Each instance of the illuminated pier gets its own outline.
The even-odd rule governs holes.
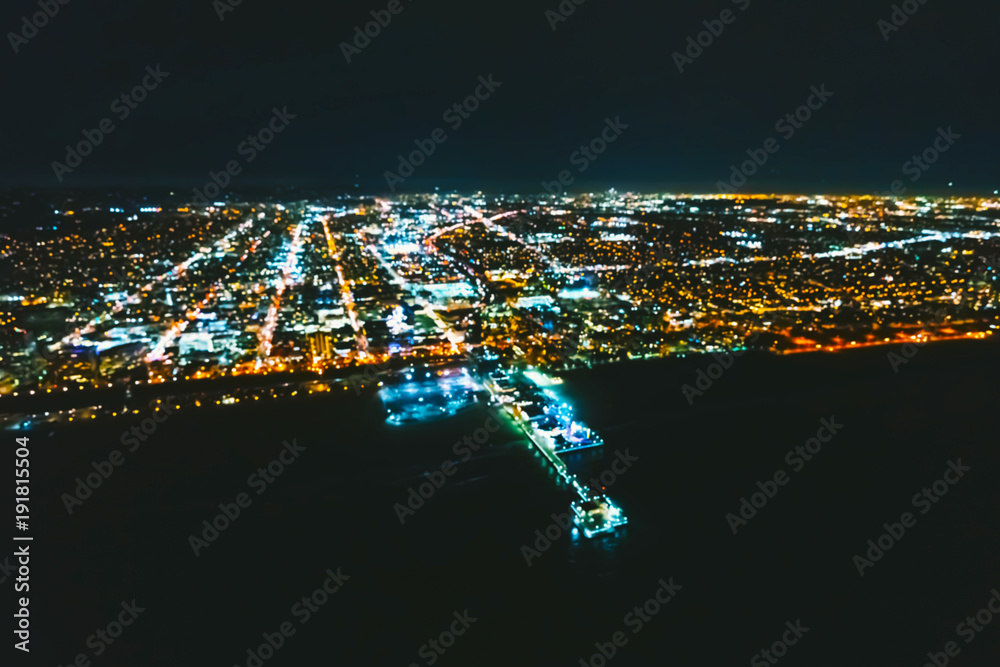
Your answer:
[[[534,446],[578,495],[579,499],[571,503],[572,518],[578,529],[587,538],[606,532],[612,532],[629,522],[624,512],[605,495],[595,493],[580,483],[577,477],[570,472],[559,454],[603,446],[603,440],[573,418],[569,406],[560,402],[547,387],[561,382],[534,371],[517,374],[504,370],[497,370],[483,378],[494,402],[500,405]]]

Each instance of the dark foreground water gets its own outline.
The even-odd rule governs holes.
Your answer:
[[[680,391],[711,358],[635,363],[571,373],[561,390],[607,442],[604,453],[578,457],[572,464],[592,475],[609,468],[618,451],[639,459],[607,489],[631,517],[627,533],[587,542],[563,534],[527,566],[522,552],[567,507],[571,496],[513,431],[500,430],[402,525],[393,506],[455,454],[452,446],[487,423],[480,408],[436,423],[389,428],[377,416],[376,401],[344,395],[172,416],[69,516],[61,497],[116,448],[128,423],[32,433],[33,533],[31,572],[32,651],[28,665],[69,665],[81,653],[94,665],[158,666],[217,665],[464,665],[575,666],[622,633],[609,665],[772,665],[758,653],[784,637],[797,643],[768,655],[786,665],[921,666],[953,640],[960,652],[948,664],[972,667],[995,665],[1000,654],[1000,614],[971,636],[956,626],[985,607],[1000,582],[1000,457],[997,450],[1000,348],[982,343],[926,347],[896,375],[882,349],[832,356],[742,357],[690,406]],[[250,505],[196,557],[188,540],[242,492]],[[907,511],[916,522],[861,577],[854,559]],[[789,479],[734,535],[727,517],[780,469]],[[823,418],[844,426],[810,461],[786,460],[786,453],[816,435]],[[937,503],[914,506],[912,497],[937,481],[957,460],[969,468]],[[270,483],[247,479],[294,439],[305,450]],[[109,645],[97,637],[133,598],[144,611]],[[337,571],[350,578],[314,612],[298,604]],[[475,620],[441,655],[428,645],[466,611]],[[295,632],[261,663],[247,655],[284,624]],[[681,587],[668,604],[650,603],[645,618],[633,613],[671,579]],[[12,575],[0,584],[8,610],[13,610]],[[787,631],[786,622],[808,628],[800,639]]]

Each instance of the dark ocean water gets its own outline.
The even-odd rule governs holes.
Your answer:
[[[1000,654],[1000,616],[967,643],[955,631],[959,622],[983,608],[1000,582],[1000,455],[997,448],[1000,350],[994,345],[958,343],[926,347],[895,374],[883,348],[833,356],[741,357],[691,406],[680,392],[712,358],[689,358],[625,364],[569,373],[561,388],[584,421],[604,435],[605,450],[570,460],[585,478],[609,468],[618,451],[639,459],[607,489],[632,520],[619,536],[585,541],[563,534],[528,566],[522,553],[573,499],[515,431],[501,429],[402,525],[393,506],[454,455],[453,446],[485,424],[487,413],[478,408],[440,422],[400,427],[384,425],[373,398],[335,396],[201,413],[180,413],[167,420],[70,517],[59,497],[120,444],[120,433],[140,420],[33,434],[32,665],[66,665],[83,652],[98,666],[248,665],[247,651],[288,621],[296,631],[264,665],[431,665],[426,645],[466,610],[477,620],[433,664],[457,665],[577,666],[621,630],[627,640],[608,665],[744,665],[784,635],[786,620],[810,628],[779,662],[790,665],[923,665],[950,640],[962,649],[952,665],[995,665]],[[862,577],[852,559],[909,510],[917,523]],[[252,503],[197,557],[187,538],[244,491]],[[790,479],[734,536],[726,517],[779,469]],[[87,640],[133,598],[145,610],[100,656]],[[971,469],[924,515],[910,500],[958,459]],[[785,460],[786,453],[815,435],[825,417],[844,426],[799,472]],[[261,493],[247,479],[293,439],[306,449]],[[305,621],[292,607],[338,569],[350,579]],[[647,602],[670,579],[683,588],[639,629],[629,612]]]

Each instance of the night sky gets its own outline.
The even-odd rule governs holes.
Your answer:
[[[735,165],[773,136],[781,145],[743,191],[834,192],[887,190],[894,179],[906,179],[910,192],[990,194],[1000,187],[996,27],[1000,13],[995,3],[910,2],[918,10],[897,30],[879,29],[878,20],[890,20],[892,3],[875,1],[729,0],[675,3],[586,0],[552,28],[559,0],[484,2],[399,0],[401,11],[348,64],[341,46],[389,2],[245,1],[218,17],[223,0],[140,2],[71,0],[14,53],[10,33],[22,31],[22,17],[39,11],[37,1],[9,0],[2,10],[4,99],[0,154],[0,186],[201,185],[230,160],[244,161],[236,147],[284,107],[296,117],[237,177],[239,185],[319,185],[388,193],[384,172],[397,169],[399,156],[441,127],[448,137],[399,189],[517,189],[535,192],[566,168],[578,176],[572,187],[714,192]],[[51,166],[106,117],[116,128],[60,183]],[[903,173],[903,163],[932,145],[940,128],[950,127],[961,137],[913,184]],[[629,126],[582,174],[570,162],[575,149],[599,136],[608,117]],[[824,85],[835,94],[787,140],[775,129],[775,123],[807,101],[812,86]],[[734,20],[680,73],[673,56],[727,8]],[[170,73],[123,121],[112,110],[113,100],[142,82],[147,65]],[[442,113],[474,92],[481,74],[502,84],[455,130]]]

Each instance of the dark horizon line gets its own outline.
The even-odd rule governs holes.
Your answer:
[[[673,186],[657,189],[647,185],[640,187],[628,187],[612,184],[595,185],[589,188],[570,188],[558,195],[553,195],[540,188],[527,188],[497,183],[479,186],[433,185],[422,187],[401,188],[392,193],[382,188],[366,188],[354,185],[316,183],[305,179],[286,181],[277,179],[243,184],[238,188],[229,188],[210,199],[218,201],[238,199],[244,191],[306,189],[357,195],[361,197],[391,197],[405,195],[460,194],[526,195],[531,196],[575,196],[604,193],[614,190],[621,194],[711,197],[762,197],[807,196],[870,197],[903,200],[925,197],[940,199],[957,198],[988,198],[999,196],[996,188],[990,193],[989,188],[949,189],[923,189],[919,191],[908,191],[896,197],[887,190],[875,189],[859,190],[841,186],[827,189],[816,189],[803,186],[778,189],[737,191],[732,194],[699,188]],[[161,181],[143,184],[110,181],[106,183],[71,185],[46,183],[24,184],[0,184],[0,192],[8,193],[29,191],[54,192],[89,192],[109,190],[137,191],[150,190],[172,190],[174,196],[188,194],[193,197],[195,188],[202,190],[205,184],[193,185],[189,182],[182,185],[177,182]]]

